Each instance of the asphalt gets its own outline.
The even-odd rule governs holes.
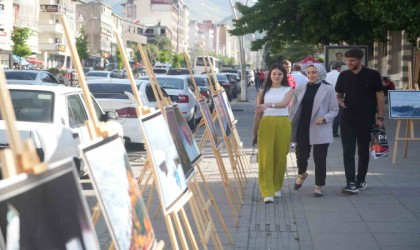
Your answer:
[[[225,249],[407,249],[420,249],[420,141],[408,143],[408,158],[404,158],[404,142],[399,144],[396,164],[392,165],[392,155],[397,121],[386,119],[385,124],[391,151],[388,159],[371,159],[366,180],[368,187],[355,195],[344,194],[340,191],[345,185],[345,181],[340,138],[335,138],[328,151],[326,184],[323,197],[314,197],[314,166],[312,156],[309,161],[308,176],[300,190],[295,191],[293,187],[297,172],[294,150],[290,150],[285,178],[282,190],[282,197],[269,204],[264,203],[258,188],[258,164],[253,162],[249,171],[241,208],[238,226],[236,226],[227,200],[214,154],[208,142],[202,151],[204,157],[199,164],[211,189],[233,242],[229,243],[220,221],[214,212],[214,207],[210,208],[217,232]],[[230,104],[237,120],[237,128],[248,158],[252,155],[251,135],[256,92],[252,85],[248,90],[248,102],[234,101]],[[157,193],[153,191],[154,197],[149,213],[158,240],[164,240],[167,249],[171,248],[170,242],[162,214],[158,210]],[[97,232],[103,249],[108,248],[111,239],[102,219],[97,226]],[[223,146],[221,150],[225,167],[228,171],[232,186],[236,188],[226,150]],[[187,215],[200,249],[204,248],[198,236],[195,224],[188,205],[186,205]],[[138,171],[142,168],[142,161],[138,159],[131,162],[134,169]],[[420,126],[418,120],[413,127],[419,137]],[[145,191],[143,195],[146,201],[149,197],[151,192]],[[215,249],[210,240],[208,245],[209,249]],[[405,134],[405,122],[400,133]],[[201,139],[202,131],[196,136],[197,140]],[[106,228],[98,230],[98,227]]]

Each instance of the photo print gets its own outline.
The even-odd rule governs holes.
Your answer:
[[[99,244],[87,206],[86,201],[81,192],[81,187],[78,181],[78,175],[73,160],[66,160],[50,165],[48,170],[38,175],[21,174],[0,181],[0,249],[79,249],[84,250],[99,249]]]
[[[213,95],[213,98],[216,110],[219,115],[220,119],[221,119],[223,128],[221,128],[224,132],[226,137],[229,137],[231,133],[231,124],[227,113],[224,105],[223,101],[219,95]]]
[[[162,205],[166,211],[187,189],[186,177],[183,170],[182,163],[173,139],[172,138],[167,124],[161,112],[159,111],[145,116],[141,121],[143,132],[153,164],[155,171],[159,188],[158,189],[161,194],[164,204]]]
[[[220,144],[220,140],[218,135],[217,132],[216,127],[214,123],[212,118],[212,114],[206,101],[207,100],[202,100],[199,102],[202,113],[205,120],[206,124],[208,124],[210,135],[211,136],[210,140],[213,140],[215,147],[218,148]]]
[[[116,135],[96,141],[82,149],[83,155],[85,161],[103,213],[111,235],[117,248],[122,250],[135,249],[153,249],[155,242],[155,236],[151,222],[139,188],[133,174],[123,142],[117,133]]]
[[[166,118],[171,135],[174,141],[176,147],[178,151],[179,155],[186,178],[188,180],[190,176],[194,171],[194,163],[200,158],[201,154],[200,150],[188,125],[181,111],[178,106],[166,106],[165,109]]]
[[[420,119],[420,91],[398,90],[391,90],[388,92],[389,104],[389,119]]]

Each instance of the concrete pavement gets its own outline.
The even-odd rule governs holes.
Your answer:
[[[346,195],[341,193],[341,188],[345,186],[345,181],[340,138],[335,138],[329,149],[327,160],[327,177],[324,197],[318,198],[313,197],[314,181],[314,166],[312,156],[309,161],[308,177],[299,191],[295,191],[293,187],[297,172],[294,150],[289,151],[287,169],[281,197],[271,204],[264,204],[257,182],[257,164],[252,164],[245,191],[238,228],[235,226],[226,197],[214,156],[208,143],[203,152],[204,158],[200,164],[230,233],[235,242],[229,245],[215,212],[212,216],[225,249],[420,249],[420,142],[410,142],[408,158],[403,159],[403,144],[400,143],[397,163],[392,166],[392,155],[387,159],[371,160],[367,181],[368,187],[355,195]],[[252,154],[251,138],[256,89],[252,86],[248,88],[249,102],[231,102],[235,116],[238,120],[237,127],[247,153]],[[152,221],[157,238],[166,242],[166,249],[171,249],[169,238],[161,213]],[[111,240],[102,219],[97,226],[97,231],[103,249],[107,248]],[[393,149],[396,121],[386,119],[385,123],[391,148]],[[229,173],[234,188],[233,177],[226,151],[222,148],[225,166]],[[200,247],[202,249],[193,219],[186,206],[189,219]],[[153,217],[158,207],[156,192],[154,192],[155,198],[150,211],[150,216]],[[132,167],[138,171],[142,166],[142,161],[132,160]],[[145,201],[149,197],[150,192],[143,193]],[[420,126],[417,122],[415,129],[420,130]],[[196,138],[201,139],[202,131]],[[209,248],[213,249],[210,242]]]

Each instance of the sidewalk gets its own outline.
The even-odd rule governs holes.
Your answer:
[[[311,156],[308,169],[309,177],[299,191],[294,191],[294,182],[297,172],[294,150],[288,155],[288,164],[282,192],[283,196],[272,204],[264,204],[257,184],[257,166],[253,166],[249,179],[242,209],[243,213],[235,240],[234,249],[387,249],[420,249],[420,142],[409,142],[408,159],[403,158],[403,142],[399,145],[397,162],[392,166],[392,150],[389,159],[371,160],[367,179],[368,187],[355,195],[346,195],[341,193],[341,188],[345,186],[345,179],[342,158],[342,150],[340,138],[334,138],[334,142],[330,145],[327,160],[327,177],[324,197],[318,198],[313,197],[314,181],[314,164]],[[387,119],[385,123],[391,150],[394,144],[396,121]],[[239,102],[232,105],[232,109],[244,108],[248,105]],[[242,140],[251,132],[240,130]],[[248,88],[251,97],[254,89]],[[415,129],[420,130],[420,126],[417,122]],[[239,120],[238,124],[239,128],[243,123]]]
[[[420,142],[410,142],[408,158],[403,158],[403,142],[399,147],[397,163],[392,166],[392,152],[389,159],[371,160],[367,181],[368,187],[355,195],[346,195],[341,193],[341,188],[345,186],[345,181],[340,138],[335,138],[329,149],[327,161],[327,177],[324,197],[318,198],[313,197],[314,181],[314,161],[310,157],[308,170],[309,176],[299,191],[294,191],[294,183],[297,172],[294,150],[290,151],[284,184],[281,197],[271,204],[264,204],[257,184],[258,168],[256,164],[252,164],[244,194],[238,226],[236,228],[227,200],[214,155],[208,143],[202,152],[204,157],[200,166],[211,189],[234,243],[229,245],[219,219],[211,207],[212,217],[223,245],[225,249],[329,249],[333,250],[350,249],[420,249]],[[248,102],[232,101],[231,106],[238,121],[237,126],[245,151],[250,155],[252,151],[251,138],[256,92],[252,85],[248,90]],[[158,198],[155,190],[154,197],[149,214],[158,240],[165,240],[165,249],[171,249],[170,241],[161,211],[158,211]],[[96,226],[102,249],[107,249],[111,241],[102,217]],[[385,124],[392,150],[394,141],[396,121],[386,119]],[[200,249],[203,249],[190,209],[187,204],[185,207],[189,221]],[[224,148],[222,147],[223,162],[231,180],[232,187],[236,190],[230,164]],[[130,158],[133,169],[137,172],[142,166],[142,161],[137,159],[145,152],[131,154]],[[146,203],[150,194],[146,191],[143,196]],[[420,125],[416,122],[415,129],[420,130]],[[200,139],[203,131],[195,139]],[[213,249],[211,241],[208,246]]]

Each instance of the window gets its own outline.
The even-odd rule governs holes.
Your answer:
[[[67,97],[67,101],[69,113],[69,119],[70,127],[74,128],[75,127],[79,127],[84,126],[85,121],[88,120],[88,117],[85,109],[81,100],[80,99],[79,95],[74,94],[72,95],[68,95]]]

